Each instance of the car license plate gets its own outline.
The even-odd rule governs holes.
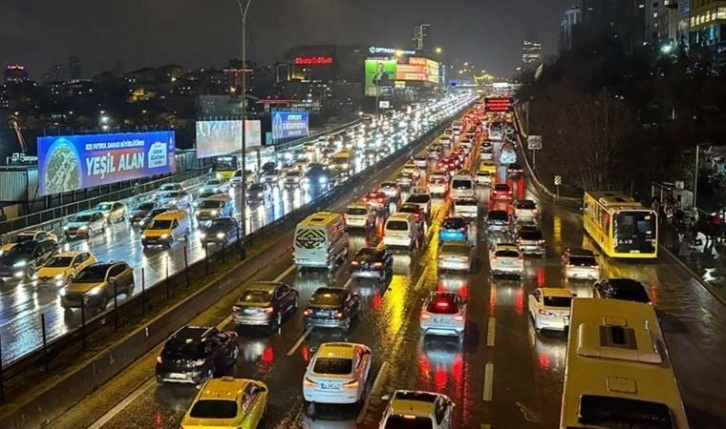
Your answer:
[[[256,309],[252,308],[248,308],[244,310],[245,315],[246,314],[253,314],[257,312]]]
[[[322,389],[331,390],[336,390],[340,388],[340,385],[337,383],[321,383],[321,387]]]
[[[185,379],[187,378],[185,374],[181,373],[170,373],[169,376],[169,378],[174,379]]]

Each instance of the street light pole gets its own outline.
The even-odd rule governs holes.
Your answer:
[[[241,233],[242,245],[246,252],[246,235],[247,230],[246,219],[247,212],[246,191],[246,98],[246,16],[252,0],[247,0],[243,8],[242,0],[237,0],[241,18],[241,39],[242,72],[241,95],[241,154],[242,160],[241,167],[242,171],[241,194],[242,201],[241,228]]]
[[[695,164],[694,176],[693,191],[693,206],[694,210],[697,210],[697,193],[699,170],[699,158],[700,144],[696,145]]]

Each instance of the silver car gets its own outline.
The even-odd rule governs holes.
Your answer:
[[[444,241],[439,249],[438,258],[438,269],[441,271],[445,270],[466,271],[471,271],[472,263],[472,247],[465,241]]]
[[[170,191],[164,193],[160,195],[156,198],[157,204],[161,206],[167,206],[165,205],[173,206],[179,209],[188,209],[192,202],[192,196],[188,192],[184,191]]]
[[[93,235],[105,232],[106,228],[106,219],[102,212],[82,212],[70,218],[68,222],[63,228],[66,239],[85,238],[91,238]]]
[[[420,319],[420,330],[423,335],[433,334],[438,335],[457,335],[462,341],[465,333],[467,305],[463,297],[457,292],[433,292],[425,301],[422,307]]]

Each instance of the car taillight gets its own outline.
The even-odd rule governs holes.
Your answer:
[[[275,310],[274,309],[273,307],[264,307],[265,308],[263,310],[267,313],[271,313]]]
[[[459,321],[463,321],[464,319],[465,318],[461,315],[456,315],[458,316],[454,316],[454,320]]]
[[[421,319],[430,319],[431,317],[431,315],[427,313],[422,313],[421,315]]]
[[[462,227],[461,229],[460,227],[460,232],[465,233],[467,232],[467,228],[466,227]]]
[[[545,240],[543,239],[539,240],[538,239],[538,243],[539,245],[543,245],[545,244]]]
[[[318,383],[307,377],[304,378],[304,383],[306,386],[313,387],[317,386]]]
[[[357,380],[351,380],[347,382],[342,385],[346,388],[357,388],[359,384]]]
[[[550,312],[539,308],[538,313],[542,315],[549,316],[553,314]]]
[[[334,315],[335,318],[338,319],[339,319],[343,317],[343,313],[340,311],[336,311]]]
[[[310,309],[306,309],[303,313],[304,316],[310,316],[312,314],[312,310]]]
[[[375,262],[374,265],[375,268],[381,268],[383,267],[383,263],[379,262]]]
[[[158,358],[156,359],[157,363],[161,364],[163,361],[162,357],[160,355],[156,357]]]
[[[351,264],[353,266],[359,266],[359,262],[357,261],[352,261]]]
[[[241,309],[242,308],[236,305],[233,305],[232,307],[232,311],[235,312],[239,312]]]

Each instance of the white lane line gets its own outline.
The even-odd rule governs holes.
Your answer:
[[[293,345],[289,351],[288,350],[287,356],[292,356],[313,330],[313,327],[309,327],[301,336]]]
[[[493,393],[493,384],[494,364],[491,362],[487,362],[485,365],[484,382],[483,397],[483,401],[489,402],[492,401]]]
[[[343,286],[344,289],[349,287],[352,282],[353,278],[351,277],[350,277]]]
[[[367,397],[361,410],[356,420],[356,424],[362,424],[368,409],[371,401],[380,383],[383,379],[386,371],[389,365],[387,361],[382,364],[380,369],[369,392],[367,392]]]
[[[429,268],[428,264],[424,269],[415,286],[415,291],[420,291],[422,287],[425,280],[425,278]]]
[[[283,272],[274,279],[273,282],[280,282],[292,272],[296,267],[297,266],[293,265],[289,267]]]
[[[100,418],[90,425],[87,429],[99,429],[102,427],[137,399],[156,384],[154,377],[151,377],[134,391],[126,397],[119,403]]]
[[[489,318],[487,333],[487,346],[492,347],[495,345],[496,320],[494,316]]]

